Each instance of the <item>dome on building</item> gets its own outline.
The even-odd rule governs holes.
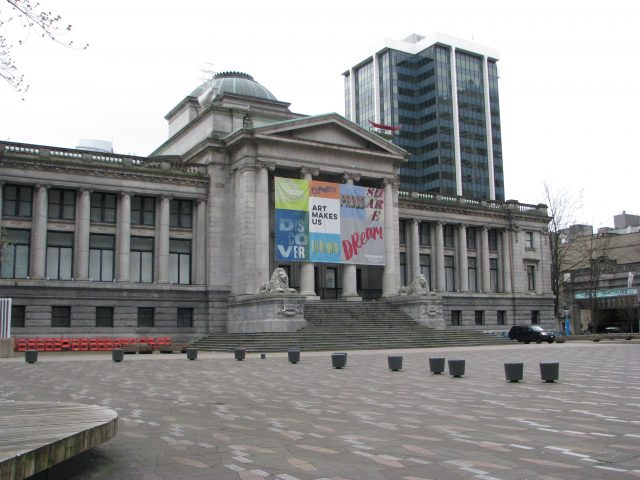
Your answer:
[[[209,103],[217,96],[227,93],[264,99],[268,100],[277,101],[276,97],[266,88],[254,80],[252,76],[241,72],[223,72],[215,74],[211,81],[207,81],[192,92],[191,96],[197,96],[201,104],[205,105]]]

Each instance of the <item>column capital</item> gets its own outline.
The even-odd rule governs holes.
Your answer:
[[[384,186],[391,185],[394,189],[398,189],[399,187],[399,182],[398,178],[394,177],[387,177],[382,180],[383,187]]]
[[[315,168],[306,167],[302,167],[301,169],[300,167],[300,178],[303,178],[309,175],[312,177],[317,177],[320,173],[319,169]]]
[[[47,190],[48,190],[52,187],[51,186],[50,184],[43,184],[39,183],[35,185],[36,189],[40,189],[43,188]]]
[[[412,224],[414,225],[418,225],[420,222],[420,220],[416,218],[412,218],[414,219],[411,219]]]
[[[350,179],[354,182],[359,182],[361,178],[361,175],[352,173],[344,173],[341,178],[343,182],[344,183],[348,183]]]
[[[272,172],[275,170],[276,166],[275,162],[270,162],[262,160],[258,160],[257,162],[256,160],[256,168],[260,169],[265,168],[269,171]]]
[[[85,194],[83,193],[91,194],[95,191],[94,190],[90,188],[85,187],[81,187],[79,190],[79,192]]]
[[[172,200],[173,198],[173,196],[169,194],[161,194],[160,196],[161,200]]]
[[[132,197],[133,195],[133,193],[129,191],[120,191],[119,194],[122,197],[127,197],[125,196]]]

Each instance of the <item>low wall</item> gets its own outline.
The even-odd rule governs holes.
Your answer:
[[[232,301],[227,304],[228,312],[227,332],[232,333],[288,332],[298,330],[306,326],[307,322],[304,318],[304,303],[307,297],[297,294],[275,293],[261,293],[247,299]]]
[[[417,322],[424,326],[442,330],[446,329],[446,322],[443,317],[442,300],[441,296],[436,293],[429,293],[425,295],[400,295],[388,298],[387,301],[391,304],[399,308],[406,314],[410,316]]]

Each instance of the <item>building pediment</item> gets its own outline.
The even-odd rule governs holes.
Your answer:
[[[391,143],[379,136],[364,129],[335,113],[289,120],[255,128],[250,131],[244,130],[233,133],[226,139],[229,146],[248,136],[265,141],[271,139],[275,141],[290,141],[294,143],[314,145],[330,148],[336,148],[363,151],[373,154],[399,156],[406,160],[409,154],[403,149]]]

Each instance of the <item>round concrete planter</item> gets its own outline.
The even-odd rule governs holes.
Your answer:
[[[441,357],[430,357],[429,360],[429,364],[430,372],[434,374],[441,374],[444,372],[445,368],[445,358]]]
[[[341,369],[345,367],[346,365],[347,358],[347,354],[345,353],[334,353],[331,355],[332,365],[335,369]]]
[[[504,366],[506,381],[515,383],[523,379],[523,363],[504,363]]]
[[[28,363],[33,363],[37,362],[38,352],[37,350],[26,350],[25,353],[25,361]]]
[[[449,374],[454,377],[458,378],[463,376],[465,372],[465,359],[455,359],[453,360],[449,360],[448,363]]]
[[[548,363],[540,363],[540,367],[541,379],[546,382],[551,383],[558,380],[559,376],[559,362],[550,362]]]
[[[244,348],[235,348],[234,353],[235,359],[239,361],[241,361],[245,359],[246,353],[246,349]]]
[[[119,362],[123,361],[124,355],[124,350],[122,349],[113,349],[112,352],[112,360],[115,362]]]
[[[300,350],[298,349],[289,349],[288,352],[288,361],[293,364],[297,364],[300,360]]]
[[[399,355],[389,355],[388,358],[388,366],[390,370],[394,371],[398,371],[402,369],[402,367],[403,357]]]
[[[197,358],[198,351],[197,348],[187,348],[186,355],[187,353],[187,359],[190,360],[196,360]]]

